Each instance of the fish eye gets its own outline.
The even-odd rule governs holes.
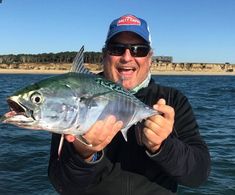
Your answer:
[[[42,95],[40,93],[36,92],[32,94],[30,98],[30,99],[32,102],[32,103],[36,104],[40,104],[41,103],[43,99],[42,100]]]

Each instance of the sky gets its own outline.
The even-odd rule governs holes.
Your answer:
[[[154,55],[159,56],[172,56],[174,62],[223,63],[228,62],[235,65],[235,0],[62,0],[3,0],[0,4],[0,55],[9,54],[23,54],[54,53],[68,51],[78,51],[82,45],[85,45],[85,51],[101,51],[105,41],[109,25],[113,20],[125,14],[133,14],[146,20],[149,26],[152,38],[152,46],[154,50]]]

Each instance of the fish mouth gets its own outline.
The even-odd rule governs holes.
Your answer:
[[[27,108],[21,104],[14,101],[10,99],[8,99],[7,102],[9,106],[10,110],[10,114],[12,111],[13,116],[14,114],[17,115],[15,114],[20,115],[25,115]]]
[[[5,113],[1,118],[0,121],[4,123],[8,123],[13,124],[24,127],[25,126],[27,126],[34,121],[35,121],[35,119],[33,115],[33,111],[28,108],[19,102],[14,100],[14,98],[10,98],[6,100],[8,101],[7,102],[9,107],[9,112]]]

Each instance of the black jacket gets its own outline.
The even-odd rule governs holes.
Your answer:
[[[128,131],[128,142],[125,142],[120,132],[115,136],[111,143],[107,146],[103,152],[103,156],[99,162],[95,163],[85,163],[74,150],[72,144],[65,142],[61,155],[61,159],[57,160],[57,152],[60,136],[56,134],[52,134],[51,151],[48,173],[51,182],[57,191],[62,194],[93,195],[91,194],[109,195],[143,195],[166,194],[171,194],[177,191],[178,184],[191,187],[200,186],[208,177],[210,169],[210,158],[207,146],[200,136],[197,123],[191,107],[187,99],[182,93],[175,89],[161,86],[154,83],[153,78],[148,87],[140,90],[135,96],[149,106],[154,105],[160,97],[166,99],[168,105],[172,106],[175,110],[175,117],[174,130],[164,142],[159,153],[155,155],[150,155],[146,152],[146,148],[137,143],[136,134],[136,127],[132,126]]]

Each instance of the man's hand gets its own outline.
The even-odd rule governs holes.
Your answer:
[[[155,115],[151,117],[148,118],[145,122],[145,126],[143,130],[143,142],[144,144],[148,149],[151,153],[155,153],[156,151],[160,149],[161,145],[163,142],[169,135],[172,132],[174,123],[174,119],[175,113],[173,108],[167,105],[166,106],[166,101],[163,99],[159,99],[159,101],[152,107],[156,110],[162,113],[162,115]]]
[[[110,115],[112,116],[109,116],[103,120],[98,121],[91,127],[87,133],[82,136],[86,141],[88,143],[93,146],[91,146],[85,145],[74,136],[72,135],[65,135],[65,139],[69,142],[72,142],[77,152],[83,157],[85,161],[90,161],[94,153],[98,152],[102,150],[111,142],[113,138],[123,126],[123,122],[121,121],[117,121],[115,117],[115,116]]]

